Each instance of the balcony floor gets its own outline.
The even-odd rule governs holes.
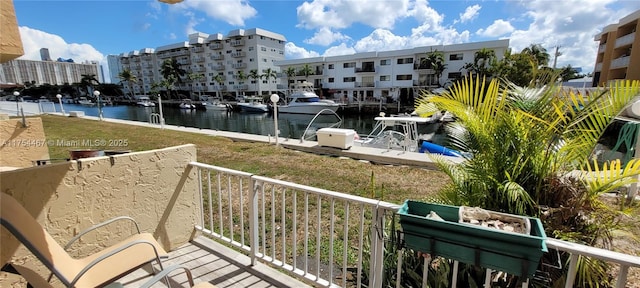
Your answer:
[[[261,263],[251,267],[250,258],[210,239],[201,236],[169,253],[169,258],[162,263],[165,267],[178,264],[191,270],[195,284],[205,281],[210,283],[219,288],[248,287],[256,288],[269,287],[312,287]],[[150,278],[150,267],[146,266],[122,278],[118,282],[127,287],[137,287]],[[176,270],[177,275],[170,277],[170,284],[174,287],[188,287],[185,274]],[[165,281],[160,281],[155,287],[166,287]]]

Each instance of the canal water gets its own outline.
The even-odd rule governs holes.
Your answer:
[[[167,107],[163,107],[163,112],[166,124],[170,125],[201,128],[261,135],[274,135],[274,120],[273,113],[249,113],[203,110],[191,110]],[[146,107],[119,105],[102,107],[103,117],[144,122],[149,122],[153,114],[159,112],[157,107]],[[278,125],[280,132],[280,136],[293,139],[300,139],[315,115],[286,114],[278,113]],[[340,115],[342,122],[338,128],[353,129],[360,135],[366,135],[371,132],[375,124],[374,115]],[[330,126],[340,120],[334,115],[321,115],[314,121],[309,131],[313,133],[317,129]],[[99,108],[74,104],[64,104],[65,111],[82,111],[89,116],[99,116]],[[440,124],[430,124],[422,126],[420,132],[432,134],[439,130]]]

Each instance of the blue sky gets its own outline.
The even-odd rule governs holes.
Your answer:
[[[170,5],[155,0],[55,1],[13,0],[25,52],[21,59],[39,60],[39,48],[48,47],[52,58],[72,58],[77,62],[91,60],[106,63],[106,55],[161,46],[188,40],[187,35],[194,32],[227,34],[230,30],[239,29],[261,28],[284,35],[287,40],[285,55],[287,59],[350,54],[360,52],[392,50],[431,45],[465,43],[509,38],[512,50],[519,51],[532,43],[541,44],[552,54],[557,45],[562,54],[558,59],[558,66],[582,67],[585,72],[593,71],[597,46],[594,37],[606,25],[618,22],[620,18],[640,9],[640,0],[583,0],[573,1],[551,0],[508,1],[406,0],[313,0],[303,1],[269,0],[246,1],[240,0],[185,0],[181,3]]]

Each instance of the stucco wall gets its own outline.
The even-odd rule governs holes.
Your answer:
[[[0,25],[1,29],[0,34],[0,64],[14,59],[23,55],[23,47],[20,36],[14,6],[12,0],[0,0]]]
[[[169,148],[104,157],[88,158],[4,172],[0,172],[0,192],[10,194],[25,206],[57,241],[62,245],[85,228],[120,215],[132,216],[140,225],[141,230],[152,233],[167,250],[175,249],[192,238],[195,224],[199,214],[197,200],[197,180],[195,171],[188,166],[189,162],[196,160],[196,149],[194,145],[184,145]],[[3,264],[11,258],[17,263],[27,263],[43,274],[45,270],[25,247],[20,246],[3,226],[0,231],[1,254],[0,259]],[[87,253],[120,240],[121,234],[128,233],[129,229],[123,229],[121,224],[83,238],[81,253]],[[12,285],[11,281],[0,275],[0,287],[8,287]]]
[[[23,127],[22,119],[0,120],[0,167],[30,167],[34,165],[31,161],[49,159],[49,153],[41,118],[26,118],[27,128]]]

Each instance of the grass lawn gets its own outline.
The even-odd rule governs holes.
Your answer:
[[[196,144],[199,162],[247,172],[259,175],[339,192],[373,198],[400,204],[406,199],[425,200],[433,196],[441,187],[449,182],[448,177],[442,172],[411,167],[376,165],[355,160],[311,154],[292,150],[264,143],[235,142],[227,138],[210,136],[201,134],[158,129],[51,115],[41,116],[47,140],[62,141],[100,140],[118,145],[114,147],[70,147],[62,145],[49,147],[50,158],[69,158],[69,150],[80,149],[124,150],[141,151],[185,144]],[[371,187],[372,172],[376,189],[372,194]]]

